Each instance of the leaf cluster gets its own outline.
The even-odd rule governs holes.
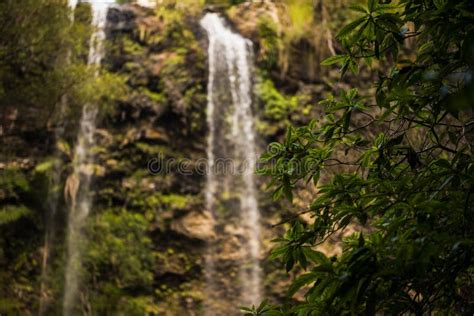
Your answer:
[[[300,181],[311,182],[317,187],[317,193],[306,211],[314,219],[309,223],[302,223],[296,215],[291,222],[291,227],[278,242],[270,257],[282,259],[288,272],[298,266],[306,272],[295,279],[287,292],[289,297],[304,288],[304,301],[286,306],[262,306],[270,312],[252,311],[253,315],[365,315],[387,314],[426,315],[434,313],[470,314],[474,311],[473,284],[474,260],[472,195],[474,180],[474,168],[472,144],[472,89],[473,31],[473,4],[469,1],[423,1],[415,0],[387,1],[369,0],[365,6],[354,5],[351,9],[361,14],[359,18],[348,24],[337,34],[345,52],[326,59],[323,65],[339,64],[343,76],[348,70],[356,74],[361,63],[370,65],[375,62],[387,70],[380,73],[374,96],[361,96],[357,89],[342,91],[338,97],[331,96],[320,102],[327,114],[322,119],[301,127],[290,127],[283,143],[272,143],[262,157],[259,173],[272,177],[273,198],[286,197],[291,201]],[[349,228],[356,231],[343,241],[342,255],[331,258],[316,250],[319,245]],[[321,174],[335,168],[329,181],[320,181]],[[409,49],[404,45],[413,38],[416,42],[416,49]]]

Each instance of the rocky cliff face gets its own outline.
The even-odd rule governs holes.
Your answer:
[[[117,104],[117,108],[104,119],[101,131],[103,135],[100,143],[103,150],[99,153],[100,165],[106,166],[104,175],[97,182],[97,213],[108,209],[121,208],[144,217],[147,223],[145,235],[151,240],[145,252],[152,254],[149,270],[152,278],[148,289],[143,288],[140,295],[154,298],[158,303],[154,304],[157,314],[172,315],[183,313],[193,314],[200,309],[203,265],[202,253],[212,224],[204,211],[202,189],[205,178],[194,172],[188,175],[177,168],[186,165],[188,169],[199,159],[205,156],[205,134],[206,76],[205,55],[197,34],[190,29],[196,28],[196,21],[169,26],[152,11],[134,6],[123,6],[109,12],[109,33],[110,45],[105,67],[126,77],[129,90],[128,97]]]
[[[226,295],[237,295],[236,277],[238,272],[241,233],[233,223],[238,215],[230,213],[224,216],[226,223],[215,223],[205,209],[203,190],[205,175],[199,172],[204,165],[207,127],[205,123],[207,70],[206,39],[198,23],[201,16],[183,16],[179,24],[171,24],[152,11],[134,6],[122,6],[109,12],[109,33],[110,45],[106,66],[113,72],[126,76],[130,91],[127,98],[119,103],[117,108],[105,118],[100,130],[99,165],[105,166],[104,174],[97,180],[97,212],[104,212],[101,208],[125,208],[129,212],[143,213],[149,222],[149,233],[152,251],[155,256],[152,286],[158,299],[157,310],[167,315],[194,315],[201,309],[203,298],[206,241],[220,237],[223,246],[216,264],[222,293],[215,294],[222,297],[222,303],[215,315],[222,313],[238,314],[234,306],[226,306]],[[263,208],[265,248],[262,254],[262,262],[276,233],[270,226],[279,220],[270,207]],[[275,289],[275,266],[265,266],[267,278],[265,285],[271,294]],[[146,168],[158,168],[158,164],[165,169],[153,174]],[[224,210],[232,204],[232,198],[228,198],[228,205],[221,206]],[[216,225],[220,227],[218,237],[214,231]],[[271,205],[263,195],[262,202]]]

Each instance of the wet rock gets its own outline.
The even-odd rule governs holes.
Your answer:
[[[206,240],[215,239],[214,227],[215,223],[213,217],[207,212],[201,212],[193,211],[188,213],[180,218],[174,220],[171,224],[171,229],[178,233],[194,239]]]
[[[156,141],[165,143],[169,143],[169,137],[164,132],[154,128],[145,128],[142,132],[142,138],[148,140]]]
[[[257,42],[259,37],[258,30],[258,24],[261,18],[267,18],[273,21],[278,27],[280,23],[279,15],[278,11],[282,9],[275,3],[267,1],[262,1],[260,2],[246,2],[234,8],[229,14],[229,18],[240,34],[247,38],[251,39],[253,42]]]
[[[111,31],[116,31],[129,32],[134,30],[136,26],[136,18],[138,14],[136,7],[128,5],[113,7],[109,9],[107,18],[108,24],[108,29]]]

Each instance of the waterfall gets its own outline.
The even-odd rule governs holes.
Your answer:
[[[230,30],[224,19],[214,13],[208,13],[201,21],[201,26],[206,30],[209,40],[208,56],[209,66],[207,120],[209,132],[207,146],[208,170],[205,196],[207,209],[216,217],[223,216],[218,213],[224,204],[225,212],[238,215],[233,228],[240,241],[238,277],[237,283],[241,285],[238,290],[238,306],[259,303],[262,297],[261,280],[261,269],[259,264],[260,242],[260,216],[258,207],[254,172],[256,164],[256,145],[252,107],[252,84],[251,77],[252,55],[252,43],[238,34]],[[205,296],[211,299],[217,292],[222,291],[216,280],[219,255],[219,247],[227,242],[225,237],[220,241],[216,241],[206,261],[207,288]],[[206,315],[217,315],[211,304],[207,304]],[[224,227],[223,232],[231,230]]]
[[[93,172],[93,156],[90,151],[95,144],[94,136],[97,107],[93,104],[86,104],[83,108],[75,151],[73,174],[70,179],[71,187],[76,187],[72,195],[71,202],[71,207],[69,211],[68,220],[67,251],[67,260],[65,276],[65,289],[63,307],[63,315],[72,315],[77,307],[78,293],[80,284],[81,270],[81,248],[82,230],[86,219],[90,211],[92,200],[90,194],[90,188]],[[108,1],[94,0],[90,1],[92,12],[92,23],[95,29],[91,37],[88,59],[88,64],[92,66],[99,66],[104,53],[105,28],[108,8],[112,2]]]
[[[155,8],[156,6],[156,0],[136,0],[137,4],[143,7]]]
[[[56,157],[51,178],[49,184],[49,190],[46,202],[47,208],[48,210],[45,217],[45,235],[43,247],[43,253],[41,271],[40,296],[39,301],[39,309],[38,313],[40,316],[45,314],[51,299],[46,292],[47,290],[47,279],[50,272],[49,270],[51,251],[56,231],[55,221],[58,210],[60,193],[59,186],[61,182],[61,171],[63,164],[58,155],[59,153],[56,148]],[[59,119],[63,119],[67,104],[67,99],[64,95],[60,102],[60,108]],[[72,23],[74,19],[74,11],[77,5],[78,0],[69,0],[67,4],[71,12],[70,18]],[[62,125],[58,125],[55,129],[55,140],[57,141],[61,139],[64,133],[64,128]],[[68,54],[68,60],[71,55]]]
[[[76,7],[78,2],[78,1],[79,0],[68,0],[68,5],[72,10],[73,12]]]

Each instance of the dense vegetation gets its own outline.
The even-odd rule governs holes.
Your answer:
[[[380,75],[373,95],[360,94],[357,89],[341,90],[339,97],[330,96],[319,103],[325,107],[326,115],[304,127],[289,127],[284,143],[272,143],[261,159],[264,164],[259,173],[273,177],[274,197],[285,196],[292,201],[292,193],[300,180],[313,182],[318,191],[306,212],[314,219],[308,223],[295,219],[272,253],[272,258],[282,258],[288,272],[297,266],[306,271],[294,280],[288,290],[289,297],[304,287],[304,300],[279,307],[269,306],[264,303],[258,308],[248,309],[249,315],[340,315],[411,314],[415,315],[448,314],[470,315],[474,312],[473,281],[473,195],[474,173],[473,155],[472,77],[474,54],[473,2],[467,1],[429,1],[403,0],[398,2],[369,0],[365,6],[355,5],[351,7],[360,16],[340,30],[337,36],[343,47],[342,52],[323,61],[324,65],[339,64],[343,77],[348,70],[357,75],[360,62],[379,69]],[[329,258],[314,248],[340,231],[349,229],[356,230],[345,239],[341,255]],[[331,176],[329,182],[318,183],[321,173],[337,166],[339,171]],[[415,39],[415,48],[407,49],[406,43]]]

